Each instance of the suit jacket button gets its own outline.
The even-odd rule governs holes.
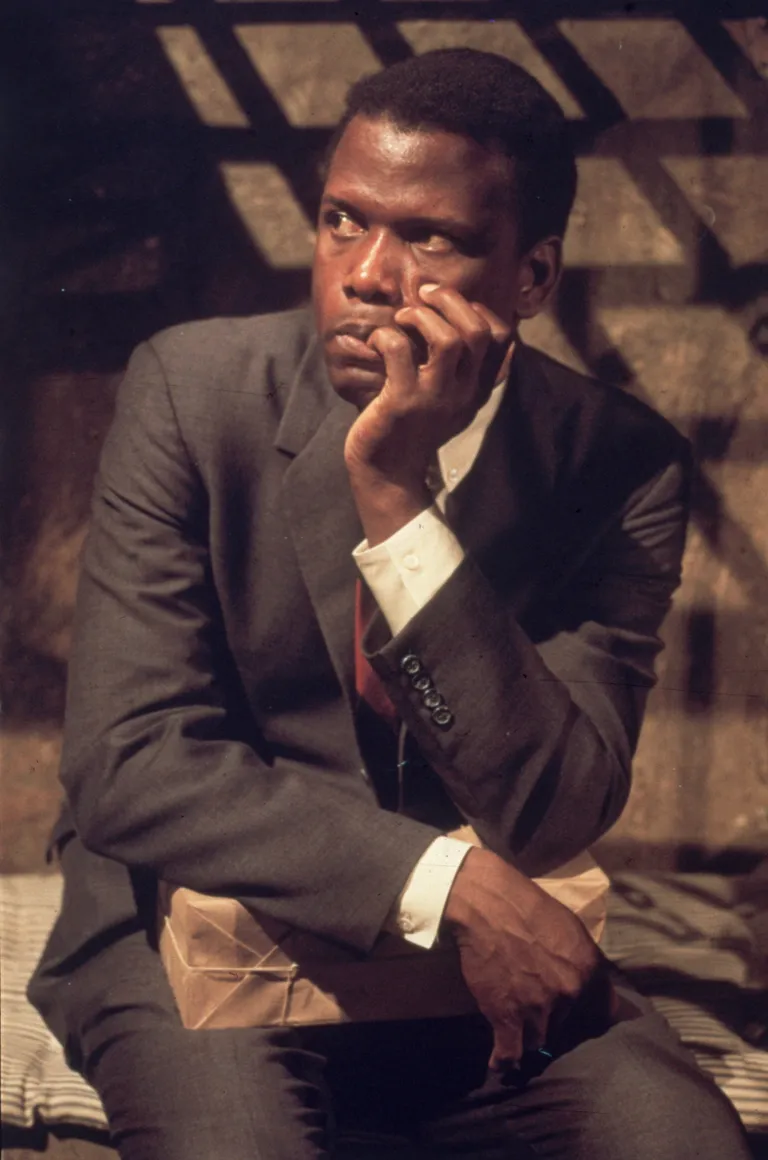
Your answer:
[[[441,728],[447,729],[453,724],[454,718],[452,714],[445,705],[441,705],[434,710],[432,714],[432,721]]]
[[[424,693],[431,688],[432,682],[431,678],[426,672],[422,672],[411,677],[411,684],[413,688],[420,692]]]
[[[431,710],[435,710],[443,704],[443,697],[436,689],[432,688],[424,692],[422,698],[424,705]]]
[[[413,654],[407,654],[401,661],[401,670],[410,676],[414,676],[422,671],[422,664],[419,658]]]

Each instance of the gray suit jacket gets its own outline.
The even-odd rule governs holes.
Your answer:
[[[242,320],[219,320],[174,328],[139,348],[131,360],[102,458],[78,602],[76,644],[71,663],[62,778],[70,802],[56,837],[69,850],[68,893],[39,979],[65,979],[125,933],[151,921],[141,908],[156,877],[204,891],[235,896],[281,919],[364,951],[371,947],[408,873],[444,823],[445,806],[469,819],[488,844],[530,874],[542,872],[588,846],[616,819],[627,797],[632,755],[659,645],[657,631],[678,581],[686,514],[686,444],[668,423],[622,392],[593,383],[519,343],[507,392],[474,466],[452,497],[449,517],[468,555],[454,576],[394,639],[379,616],[370,628],[365,648],[414,739],[409,776],[434,790],[434,817],[423,801],[414,818],[382,809],[353,711],[353,548],[362,534],[346,478],[342,448],[355,412],[331,391],[305,311]],[[402,667],[405,656],[416,656],[445,700],[452,720],[441,727]],[[58,1000],[49,990],[40,1002],[49,1017]]]

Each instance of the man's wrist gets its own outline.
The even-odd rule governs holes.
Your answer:
[[[478,869],[478,858],[482,859],[487,852],[479,848],[474,848],[468,852],[457,872],[447,899],[443,914],[443,923],[446,929],[452,933],[468,928],[471,924],[476,908]]]
[[[491,851],[480,847],[474,847],[466,855],[455,877],[445,905],[443,920],[446,929],[456,934],[469,929],[483,919],[489,900],[499,893],[498,882],[499,871],[503,873],[505,896],[508,891],[510,876],[523,887],[532,883],[519,871]]]
[[[388,539],[431,505],[432,497],[424,481],[393,482],[385,479],[375,473],[358,470],[349,474],[351,488],[364,533],[371,548]]]
[[[439,935],[446,900],[457,872],[472,846],[467,842],[449,835],[440,835],[430,845],[415,865],[393,907],[383,929],[399,935],[412,944],[427,949],[433,946]]]

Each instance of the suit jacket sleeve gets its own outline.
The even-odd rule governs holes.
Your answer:
[[[177,884],[239,898],[280,919],[364,950],[371,946],[410,870],[439,831],[406,818],[382,813],[359,770],[324,766],[310,754],[302,761],[276,756],[234,724],[228,682],[229,657],[211,576],[206,534],[206,489],[183,442],[160,362],[149,344],[136,351],[120,391],[116,415],[103,452],[78,598],[75,648],[71,659],[62,776],[79,834],[88,849]]]
[[[618,818],[629,793],[631,764],[648,692],[654,682],[654,658],[662,645],[657,634],[679,580],[687,514],[687,449],[676,436],[666,464],[633,490],[605,526],[576,571],[550,601],[547,627],[533,637],[525,631],[505,595],[490,583],[476,562],[469,557],[401,633],[390,639],[380,619],[373,625],[365,644],[371,660],[428,761],[440,775],[452,799],[490,847],[531,875],[543,873],[588,847]],[[442,729],[402,668],[406,656],[415,656],[443,698],[452,720]]]

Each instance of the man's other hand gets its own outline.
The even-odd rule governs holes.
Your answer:
[[[489,1065],[497,1071],[516,1066],[525,1053],[542,1048],[559,1055],[583,1040],[601,1034],[610,1023],[613,999],[606,961],[580,921],[569,909],[549,896],[538,885],[488,850],[474,849],[466,856],[448,897],[444,919],[458,946],[463,976],[480,1009],[493,1028],[494,1046]]]

